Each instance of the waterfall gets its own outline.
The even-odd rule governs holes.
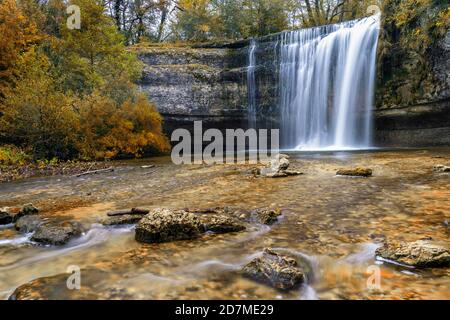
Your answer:
[[[248,120],[249,128],[256,128],[256,118],[257,120],[256,111],[256,90],[255,71],[256,61],[255,52],[257,48],[257,42],[253,39],[252,39],[249,47],[248,56],[247,79],[248,104]]]
[[[380,15],[354,21],[279,34],[279,75],[280,97],[279,107],[282,144],[284,148],[304,150],[313,149],[326,149],[367,148],[371,146],[372,117],[371,112],[373,108],[376,56],[380,19]]]

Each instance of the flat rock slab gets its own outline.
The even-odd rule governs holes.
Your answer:
[[[135,224],[139,222],[144,216],[140,214],[126,214],[128,215],[112,216],[107,218],[101,221],[102,224],[106,226],[124,225],[131,224]]]
[[[376,256],[412,267],[423,268],[446,267],[450,266],[450,253],[447,247],[428,241],[420,240],[415,242],[394,242],[386,243],[381,247],[376,250]]]
[[[46,223],[39,226],[34,233],[31,238],[32,241],[43,244],[50,245],[63,245],[67,243],[72,239],[82,233],[82,229],[80,224],[75,222],[62,222],[60,223]]]
[[[199,219],[195,214],[182,211],[176,211],[168,209],[155,209],[141,219],[136,227],[135,239],[139,242],[148,243],[160,243],[181,240],[187,240],[194,239],[200,236],[204,231],[203,227]]]
[[[267,284],[277,289],[284,290],[291,290],[300,286],[305,280],[305,270],[298,264],[297,260],[291,257],[281,255],[270,249],[265,249],[262,256],[253,260],[244,267],[242,271],[244,276],[256,281]]]
[[[364,177],[368,177],[372,176],[373,172],[372,169],[364,168],[355,168],[353,169],[342,169],[338,171],[337,171],[336,175],[343,176],[347,176]]]

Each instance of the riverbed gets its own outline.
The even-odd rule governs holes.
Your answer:
[[[7,299],[16,288],[32,281],[27,290],[27,298],[58,299],[450,299],[450,268],[420,270],[375,260],[375,251],[385,240],[412,241],[431,238],[449,245],[448,221],[450,217],[450,174],[433,172],[433,165],[450,164],[450,148],[424,150],[380,150],[349,152],[290,152],[291,167],[305,174],[297,176],[275,179],[255,177],[247,165],[191,165],[175,166],[168,157],[155,158],[112,163],[115,172],[79,177],[59,176],[35,178],[0,184],[0,207],[17,207],[30,202],[40,209],[41,215],[50,219],[76,220],[86,226],[86,233],[62,247],[40,246],[30,241],[30,236],[18,234],[11,225],[0,227],[0,298]],[[195,240],[158,244],[141,244],[134,240],[134,226],[106,227],[98,223],[109,211],[127,208],[206,208],[233,206],[248,209],[264,207],[282,210],[282,216],[276,224],[269,226],[256,223],[249,224],[244,232],[219,235],[209,234]],[[267,247],[308,260],[313,270],[306,284],[296,290],[280,291],[245,278],[239,270]],[[337,177],[336,170],[357,166],[372,168],[373,176],[369,178]],[[81,290],[69,290],[66,285],[70,265],[81,269]],[[375,289],[367,284],[374,267],[379,268],[381,277],[380,287]]]

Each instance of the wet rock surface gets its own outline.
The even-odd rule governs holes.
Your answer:
[[[124,292],[116,290],[110,286],[99,289],[98,282],[104,280],[109,276],[108,272],[97,269],[82,269],[80,272],[82,276],[82,282],[79,290],[77,289],[70,290],[67,286],[69,274],[65,273],[55,275],[36,279],[22,285],[15,289],[13,293],[9,296],[8,300],[100,300],[123,299],[132,298]]]
[[[173,241],[194,239],[200,236],[203,232],[203,227],[198,217],[194,214],[183,211],[176,211],[168,209],[155,209],[145,216],[139,222],[136,227],[135,239],[139,242],[148,243],[160,243]]]
[[[341,176],[347,176],[364,177],[368,177],[372,176],[373,172],[372,169],[359,167],[358,168],[350,169],[342,169],[337,171],[336,175]]]
[[[139,222],[144,216],[140,214],[125,214],[127,215],[113,216],[109,217],[102,220],[101,223],[106,226],[115,226],[120,225],[135,224]]]
[[[0,225],[4,225],[11,224],[13,222],[13,218],[6,209],[0,209]]]
[[[13,222],[15,222],[21,218],[22,217],[26,216],[35,215],[39,213],[39,209],[34,206],[33,204],[29,203],[30,204],[25,204],[18,213],[13,216]]]
[[[278,222],[278,217],[282,215],[280,211],[271,209],[261,208],[263,209],[259,209],[255,210],[255,212],[260,222],[267,225],[270,225],[275,223]]]
[[[20,233],[28,233],[36,231],[39,226],[45,222],[38,216],[34,215],[29,215],[31,216],[25,216],[18,219],[14,226],[16,230]]]
[[[298,175],[301,175],[302,173],[297,171],[289,170],[288,169],[290,165],[289,156],[284,154],[279,154],[264,168],[260,169],[256,169],[255,173],[256,173],[264,177],[271,178],[279,178]]]
[[[376,250],[376,256],[413,267],[422,268],[447,267],[450,266],[450,251],[445,246],[425,240],[420,240],[413,242],[388,242]]]
[[[450,173],[450,166],[442,165],[437,165],[433,167],[433,171],[439,173]]]
[[[244,267],[242,271],[244,276],[253,280],[267,284],[281,290],[290,290],[299,287],[305,280],[306,275],[304,270],[294,258],[278,254],[271,249],[265,249],[262,256],[253,260]]]
[[[225,215],[211,214],[202,214],[204,215],[199,215],[199,219],[202,225],[203,225],[204,231],[208,232],[219,233],[225,233],[236,232],[241,231],[247,228],[239,221],[233,218],[229,217]]]
[[[35,242],[47,245],[63,245],[67,243],[72,239],[82,234],[82,225],[76,222],[68,221],[70,222],[61,222],[57,223],[53,222],[49,222],[41,225],[36,228],[36,230],[30,239]]]

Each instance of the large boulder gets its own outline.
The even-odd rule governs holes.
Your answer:
[[[31,216],[26,216],[19,218],[15,224],[15,228],[18,232],[23,233],[30,233],[36,231],[39,226],[45,222],[38,216],[34,215],[29,215]]]
[[[57,223],[47,223],[39,225],[34,233],[31,238],[32,241],[43,244],[50,245],[63,245],[67,243],[75,237],[79,236],[82,232],[82,228],[80,224],[76,222],[61,222]]]
[[[127,215],[116,216],[112,216],[105,219],[101,221],[102,224],[106,226],[113,226],[120,225],[135,224],[139,222],[144,216],[140,214],[125,214]]]
[[[247,229],[242,223],[235,219],[224,215],[218,214],[203,214],[198,216],[201,223],[203,227],[205,232],[222,233],[238,232]]]
[[[359,168],[349,169],[342,169],[337,171],[336,175],[342,176],[346,176],[365,177],[371,177],[373,172],[372,169],[357,167]]]
[[[305,281],[306,273],[303,267],[298,264],[297,260],[291,257],[281,255],[270,249],[265,249],[262,256],[253,260],[244,267],[242,272],[244,276],[259,282],[268,284],[277,289],[284,290],[290,290],[298,287]]]
[[[141,219],[136,227],[135,238],[137,241],[145,243],[160,243],[173,241],[194,239],[200,236],[204,231],[203,227],[199,219],[195,214],[182,211],[176,211],[168,209],[155,209]]]
[[[376,250],[376,256],[406,265],[419,268],[448,267],[450,264],[450,253],[448,248],[430,241],[420,240],[415,242],[388,242]]]

